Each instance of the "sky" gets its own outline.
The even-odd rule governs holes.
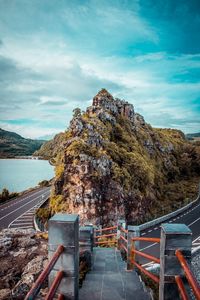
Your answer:
[[[200,0],[194,0],[112,0],[78,0],[31,0],[0,0],[0,127],[7,130],[16,132],[25,137],[38,138],[51,136],[67,128],[72,117],[73,108],[79,107],[84,111],[91,103],[92,99],[101,88],[105,88],[114,96],[126,100],[134,105],[135,111],[143,115],[146,121],[155,127],[177,128],[186,133],[200,132]]]

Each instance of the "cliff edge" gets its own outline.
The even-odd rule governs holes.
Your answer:
[[[59,145],[55,162],[55,176],[50,203],[51,214],[58,212],[78,213],[82,222],[89,221],[95,224],[114,224],[120,218],[125,218],[129,224],[137,224],[151,219],[183,205],[192,191],[197,193],[196,187],[200,173],[200,148],[188,142],[181,131],[170,129],[156,129],[147,124],[142,116],[135,112],[133,105],[123,100],[113,98],[111,94],[103,88],[93,99],[92,105],[84,112],[76,111],[68,129],[62,136],[62,141]]]

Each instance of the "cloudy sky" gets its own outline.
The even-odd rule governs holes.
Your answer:
[[[89,106],[94,95],[102,88],[108,89],[113,95],[127,100],[135,106],[135,110],[143,115],[148,122],[157,127],[168,127],[181,129],[185,132],[198,132],[200,128],[200,24],[200,0],[194,0],[105,0],[76,0],[0,0],[0,96],[1,116],[0,127],[16,132],[26,137],[36,138],[57,133],[66,129],[72,116],[72,111],[76,106],[84,109]]]

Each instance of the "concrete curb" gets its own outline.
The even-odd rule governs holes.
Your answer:
[[[44,232],[39,228],[39,224],[38,226],[36,215],[34,215],[33,224],[34,222],[34,227],[37,232]],[[42,208],[41,207],[45,202],[49,200],[49,198],[46,199],[42,202],[38,208]]]

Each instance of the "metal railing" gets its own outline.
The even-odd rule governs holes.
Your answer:
[[[182,250],[176,250],[175,254],[179,261],[184,271],[189,284],[197,300],[200,300],[200,287],[193,274],[186,260],[181,251]],[[179,276],[176,280],[178,287],[181,293],[182,298],[183,300],[188,299],[186,290],[183,287],[184,285],[180,277]]]
[[[94,230],[92,225],[84,226],[79,228],[78,215],[64,215],[59,216],[55,215],[50,221],[49,234],[49,246],[50,260],[26,296],[25,300],[31,300],[36,298],[45,280],[49,277],[49,290],[44,300],[49,300],[54,299],[56,295],[58,300],[70,299],[74,299],[78,300],[78,268],[79,262],[77,255],[85,251],[92,252],[92,245],[101,246],[105,245],[111,247],[117,243],[119,249],[123,250],[125,254],[127,262],[127,270],[131,270],[135,268],[159,285],[159,299],[179,299],[188,300],[188,291],[190,287],[197,300],[200,300],[200,288],[190,268],[189,262],[191,255],[191,246],[192,234],[189,228],[183,224],[162,224],[161,229],[161,237],[140,237],[139,226],[130,226],[126,229],[120,224],[110,227]],[[139,242],[148,242],[154,244],[160,244],[159,258],[144,252],[139,247]],[[140,262],[140,257],[151,261],[160,264],[160,276],[149,271]],[[67,287],[65,277],[70,282]],[[165,288],[170,282],[170,288]],[[171,294],[166,296],[169,290]],[[73,290],[69,291],[70,287]],[[71,275],[71,282],[69,279]],[[186,283],[187,278],[188,286]]]
[[[35,283],[32,287],[30,291],[28,293],[25,298],[25,300],[31,300],[35,299],[39,292],[43,284],[47,278],[49,274],[52,270],[55,264],[60,256],[64,250],[64,246],[63,245],[59,245],[56,251],[50,260],[47,265],[37,279]],[[53,283],[46,297],[45,296],[45,300],[49,300],[53,299],[54,296],[58,286],[63,276],[63,271],[61,271],[56,275],[56,279]]]
[[[160,243],[160,238],[150,238],[140,237],[136,237],[131,239],[132,243],[130,253],[131,256],[130,260],[132,264],[136,266],[139,270],[150,278],[157,283],[159,283],[159,277],[153,274],[140,265],[136,260],[135,257],[137,255],[141,256],[157,263],[160,263],[160,259],[157,258],[153,256],[143,252],[135,249],[135,247],[134,243],[137,241],[144,241],[149,242]]]
[[[113,226],[111,227],[107,227],[102,229],[94,230],[95,235],[94,236],[94,244],[97,246],[114,244],[114,246],[117,242],[117,231],[115,232],[114,233],[113,230],[117,230],[117,226]],[[101,233],[106,231],[112,231],[112,232],[107,234],[103,234]],[[109,238],[113,238],[114,237],[116,238],[113,240]],[[104,240],[100,240],[99,242],[99,239],[106,239]]]

